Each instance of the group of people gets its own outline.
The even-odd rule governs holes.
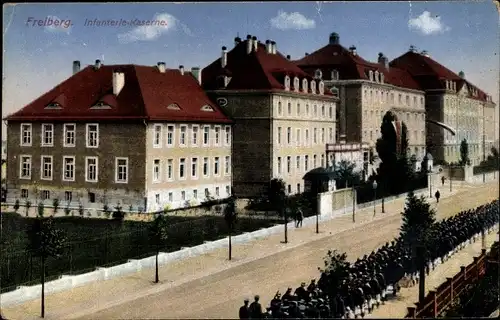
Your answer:
[[[405,277],[417,282],[419,271],[409,247],[398,237],[370,254],[348,265],[346,275],[334,282],[338,285],[333,286],[331,275],[323,272],[318,282],[313,279],[308,286],[304,283],[294,291],[290,288],[282,295],[278,290],[268,308],[263,312],[257,295],[253,304],[248,305],[248,300],[240,310],[240,319],[251,318],[356,318],[363,317],[385,302],[390,295],[396,295],[400,289],[399,282]],[[425,255],[423,264],[426,268],[427,273],[437,265],[449,258],[452,254],[464,246],[467,242],[476,240],[482,232],[489,233],[499,220],[499,199],[472,210],[463,211],[452,217],[441,221],[436,224],[436,230],[439,236],[434,238]]]

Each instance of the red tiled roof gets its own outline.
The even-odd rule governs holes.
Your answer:
[[[367,61],[357,54],[353,54],[346,48],[339,44],[329,44],[325,46],[299,60],[294,61],[300,68],[312,75],[318,69],[322,70],[325,79],[330,79],[330,75],[326,71],[330,71],[334,69],[338,71],[340,80],[350,80],[358,79],[369,80],[368,71],[378,72],[384,74],[384,82],[390,84],[401,87],[417,90],[421,90],[419,84],[405,70],[397,68],[389,68],[388,70],[380,64]]]
[[[204,90],[221,90],[219,76],[231,73],[231,79],[225,90],[284,90],[284,78],[286,74],[291,77],[291,83],[293,87],[293,77],[306,78],[310,81],[314,79],[277,51],[276,54],[267,53],[265,44],[259,43],[257,53],[252,49],[251,53],[247,55],[247,39],[237,44],[232,50],[227,53],[227,66],[223,69],[221,63],[221,57],[214,61],[202,70],[202,82]],[[326,89],[324,95],[331,95]],[[309,93],[311,92],[309,87]]]
[[[20,110],[8,116],[5,120],[24,120],[28,121],[45,120],[106,120],[135,119],[198,122],[230,123],[231,121],[216,104],[207,97],[195,78],[189,72],[182,75],[178,69],[167,69],[165,73],[161,73],[157,67],[130,65],[102,65],[99,69],[89,66],[64,81]],[[114,70],[125,74],[125,84],[118,96],[113,95],[112,80]],[[111,109],[91,109],[98,101],[110,105]],[[63,109],[45,109],[47,105],[54,102],[59,103]],[[213,112],[201,111],[203,105],[212,106]],[[166,107],[172,104],[177,104],[181,110],[172,110]]]
[[[445,89],[446,87],[445,80],[457,81],[457,91],[461,90],[465,84],[469,88],[473,88],[477,90],[478,96],[476,97],[469,94],[469,98],[486,101],[487,94],[472,84],[455,73],[431,58],[422,54],[415,52],[409,51],[389,63],[392,68],[392,66],[407,70],[424,89]]]

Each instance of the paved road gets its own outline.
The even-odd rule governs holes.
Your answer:
[[[295,287],[302,281],[307,281],[319,275],[317,268],[328,250],[333,249],[347,252],[351,261],[366,253],[370,252],[397,235],[400,222],[399,212],[403,209],[403,200],[386,204],[386,214],[371,222],[373,209],[369,208],[359,213],[356,230],[348,217],[340,218],[321,225],[323,232],[319,235],[314,234],[314,226],[292,231],[290,237],[292,242],[288,245],[280,244],[281,234],[247,244],[235,246],[236,261],[222,264],[222,257],[226,255],[225,250],[215,251],[198,258],[169,267],[168,273],[162,273],[160,277],[190,277],[189,273],[202,275],[205,268],[211,274],[173,286],[167,281],[161,285],[151,286],[141,274],[95,284],[48,296],[46,319],[86,319],[151,318],[234,318],[244,297],[260,294],[263,302],[267,304],[278,288],[282,291],[289,286]],[[498,187],[496,183],[478,188],[465,188],[458,194],[448,199],[444,198],[438,205],[439,218],[452,215],[461,209],[471,208],[496,198],[498,194]],[[5,315],[11,319],[27,319],[37,317],[39,301],[33,301],[22,305],[5,309]],[[215,266],[220,270],[224,265],[226,269],[214,274]],[[147,277],[151,278],[152,274],[149,269]],[[271,255],[265,252],[279,252]],[[447,191],[441,191],[445,197]]]

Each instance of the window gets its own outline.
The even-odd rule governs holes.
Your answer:
[[[321,128],[321,143],[325,143],[325,128]]]
[[[291,115],[292,113],[292,106],[290,102],[289,102],[287,107],[288,115]]]
[[[32,144],[32,125],[30,124],[21,124],[21,146],[31,146]]]
[[[219,157],[215,157],[214,160],[214,175],[217,176],[220,174],[219,169],[219,165],[220,165],[219,161]]]
[[[85,174],[86,178],[86,182],[97,182],[98,180],[98,158],[96,157],[86,157],[86,172]]]
[[[204,177],[208,177],[209,173],[209,159],[208,157],[204,157],[203,160],[203,175]]]
[[[374,131],[370,130],[370,140],[373,140],[373,132]]]
[[[193,192],[193,199],[198,199],[198,192],[197,191],[199,190],[194,189]]]
[[[87,124],[86,127],[86,147],[89,148],[97,148],[99,145],[99,129],[98,124]]]
[[[226,194],[229,196],[231,196],[231,190],[230,186],[226,186]]]
[[[198,144],[198,138],[199,126],[195,125],[193,125],[192,128],[192,133],[191,138],[192,146],[197,146]]]
[[[32,160],[31,156],[26,156],[28,155],[24,156],[21,156],[20,159],[20,179],[31,179],[31,172]]]
[[[51,146],[53,146],[53,141],[54,129],[53,124],[42,124],[42,141],[41,145],[46,147]]]
[[[391,103],[394,103],[395,101],[395,97],[394,93],[391,93],[390,95],[391,99]]]
[[[322,117],[325,117],[326,113],[325,115],[325,108],[324,104],[321,108],[321,113]]]
[[[153,166],[153,182],[159,182],[160,180],[160,169],[161,165],[160,163],[160,159],[154,159]]]
[[[314,128],[313,131],[313,143],[316,144],[317,144],[317,128]]]
[[[281,144],[281,133],[282,129],[283,128],[279,127],[277,129],[277,141],[278,139],[277,143],[280,144]]]
[[[331,79],[334,80],[338,80],[339,78],[339,72],[336,70],[332,70],[331,75]]]
[[[291,156],[287,156],[287,173],[291,173]]]
[[[155,194],[155,202],[158,206],[160,203],[160,194]]]
[[[219,146],[220,142],[221,128],[218,126],[216,126],[215,129],[215,144],[213,145],[218,146]]]
[[[185,125],[181,126],[180,127],[180,131],[179,142],[180,146],[185,146],[186,144],[186,140],[187,126],[183,126]]]
[[[167,146],[172,146],[174,145],[174,141],[175,127],[173,125],[169,125],[168,127],[167,125]]]
[[[317,166],[317,155],[313,155],[313,168],[316,168]]]
[[[161,146],[162,126],[161,124],[156,124],[155,123],[154,128],[153,147],[158,148],[162,147]]]
[[[167,162],[167,179],[171,181],[172,180],[173,180],[174,173],[173,172],[174,168],[173,167],[173,159],[168,159]]]
[[[278,115],[282,115],[282,105],[280,100],[278,103]]]
[[[196,158],[192,158],[191,161],[191,174],[192,178],[197,178],[198,176],[198,159]]]
[[[225,175],[229,175],[230,173],[231,164],[230,161],[230,156],[225,156],[225,161],[224,159],[225,164],[224,165],[225,171]]]
[[[300,146],[301,136],[301,131],[300,129],[296,129],[296,146]]]
[[[218,198],[220,195],[220,189],[221,188],[217,187],[215,189],[215,194]]]
[[[300,116],[301,110],[300,103],[297,103],[297,116]]]
[[[51,156],[41,156],[41,180],[52,180],[53,178],[53,157]]]
[[[292,189],[290,184],[289,183],[287,187],[288,193],[289,194],[291,194],[291,189]]]
[[[73,156],[64,156],[63,159],[63,181],[75,181],[75,157]]]
[[[173,202],[173,192],[169,192],[168,195],[168,200],[170,203]]]
[[[70,191],[65,191],[64,193],[65,197],[65,201],[70,202],[72,201],[72,192]]]
[[[313,111],[314,117],[317,117],[318,116],[318,112],[317,105],[314,105],[313,107]]]
[[[305,131],[305,145],[308,146],[309,144],[309,131],[307,128]]]
[[[230,126],[226,126],[225,129],[225,144],[226,146],[230,146],[231,144],[231,128]]]
[[[74,124],[64,124],[63,135],[64,133],[64,139],[63,146],[66,147],[74,147],[75,145],[76,125]]]
[[[21,198],[28,198],[28,189],[21,189]]]
[[[204,126],[203,129],[204,130],[203,135],[203,144],[204,146],[208,146],[209,145],[210,131],[210,126]]]
[[[291,127],[288,127],[287,130],[287,144],[290,145],[291,143]]]
[[[310,109],[308,104],[306,104],[306,115],[309,116],[310,114]]]
[[[398,97],[398,103],[401,104],[402,104],[402,94],[399,94]]]
[[[329,143],[332,143],[333,141],[333,128],[329,128]]]
[[[277,173],[280,174],[282,173],[282,168],[281,157],[277,157]]]
[[[329,108],[329,118],[332,119],[333,117],[333,108],[331,105]]]
[[[308,155],[305,155],[304,158],[304,168],[307,173],[308,170],[308,163],[309,159]]]
[[[185,179],[185,165],[186,159],[184,158],[180,158],[179,163],[179,178],[181,179]]]
[[[181,191],[181,200],[184,201],[186,200],[186,195],[185,191]]]
[[[118,183],[128,183],[128,158],[118,157],[116,157],[115,164],[115,182]]]
[[[300,193],[301,191],[301,187],[300,183],[297,183],[297,193]]]
[[[325,155],[323,154],[321,154],[321,167],[325,167]]]
[[[300,156],[296,156],[296,168],[297,172],[300,172],[300,167],[301,169],[300,164]]]
[[[207,188],[205,188],[204,193],[206,198],[208,198],[210,194],[209,189]]]
[[[49,200],[50,198],[50,191],[48,190],[42,190],[41,195],[42,200]]]

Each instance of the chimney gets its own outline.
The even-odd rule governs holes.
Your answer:
[[[389,69],[389,62],[387,57],[381,52],[378,55],[378,63],[387,70]]]
[[[270,40],[266,40],[265,44],[266,46],[266,53],[270,54],[272,50],[271,43],[271,41]]]
[[[79,72],[80,70],[80,61],[73,61],[73,74],[75,74]]]
[[[271,50],[272,48],[271,52],[272,54],[276,54],[277,52],[276,46],[276,42],[275,41],[271,41]]]
[[[221,67],[224,68],[226,67],[227,63],[227,49],[224,45],[222,48],[221,59]]]
[[[288,55],[285,57],[289,60],[291,60],[291,56],[289,55]]]
[[[241,38],[239,37],[235,37],[234,40],[234,45],[236,46],[241,42]]]
[[[97,71],[101,66],[102,65],[100,60],[96,60],[95,63],[94,67]]]
[[[113,74],[112,82],[113,90],[113,94],[116,96],[118,96],[125,84],[125,74],[122,72],[118,71],[114,71]]]
[[[307,52],[306,51],[305,56],[308,56],[310,54]]]
[[[332,45],[338,45],[339,43],[339,36],[338,34],[334,32],[335,33],[331,33],[329,39],[329,44]]]
[[[252,46],[254,51],[257,52],[258,46],[257,38],[258,37],[254,36],[252,38]]]
[[[160,73],[165,73],[166,69],[166,63],[164,62],[158,62],[157,65],[157,67]]]
[[[250,54],[251,53],[253,44],[252,37],[251,35],[247,35],[247,45],[246,50],[247,54]]]
[[[182,65],[179,66],[179,70],[182,76],[183,74],[184,76],[184,66]]]
[[[458,75],[459,75],[460,78],[464,79],[465,77],[465,73],[462,71],[460,71]]]
[[[201,85],[201,71],[200,67],[192,67],[191,69],[191,73],[196,80],[197,78],[198,83]]]
[[[422,52],[421,50],[421,55],[425,56],[426,57],[430,57],[429,53],[425,50],[423,50]]]
[[[356,50],[357,48],[353,45],[349,47],[349,51],[352,55],[356,56],[357,54],[357,50]]]

